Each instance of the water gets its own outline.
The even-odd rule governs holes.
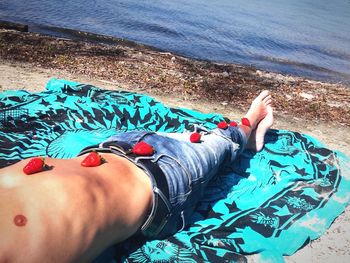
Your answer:
[[[0,19],[10,21],[36,25],[35,29],[40,31],[40,25],[69,28],[124,38],[194,58],[209,60],[219,62],[230,62],[254,66],[262,69],[308,77],[316,79],[350,84],[350,0],[296,0],[292,1],[286,0],[220,0],[216,1],[202,0],[156,0],[152,1],[122,0],[93,0],[89,1],[77,0],[73,1],[61,0],[0,0]]]

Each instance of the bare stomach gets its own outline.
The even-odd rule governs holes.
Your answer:
[[[31,262],[44,262],[49,258],[57,259],[57,262],[73,262],[88,261],[92,259],[105,248],[130,236],[142,225],[148,213],[152,203],[152,189],[150,180],[144,172],[126,159],[112,154],[102,154],[107,162],[97,167],[83,167],[79,165],[85,156],[67,160],[46,158],[44,162],[52,168],[50,170],[27,176],[21,170],[29,160],[25,160],[0,170],[0,231],[1,235],[0,244],[0,263],[7,260],[29,262],[27,255],[31,255]],[[18,253],[19,248],[23,253]]]

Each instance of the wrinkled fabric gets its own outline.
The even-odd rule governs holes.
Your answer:
[[[157,133],[146,131],[134,131],[116,134],[101,144],[112,141],[119,141],[134,145],[141,141],[146,142],[154,148],[155,152],[152,156],[139,156],[134,161],[137,165],[139,160],[144,159],[150,160],[157,164],[163,171],[169,187],[169,200],[167,200],[170,210],[168,221],[165,225],[163,230],[159,233],[158,238],[165,237],[178,231],[185,228],[191,217],[197,203],[201,199],[210,180],[220,172],[229,171],[238,154],[242,152],[247,141],[246,137],[242,131],[236,127],[229,127],[226,129],[215,129],[211,131],[206,130],[202,132],[201,141],[198,143],[190,143],[190,132],[178,133]],[[157,186],[154,179],[152,181],[154,191],[158,192]],[[153,178],[150,173],[150,178]]]

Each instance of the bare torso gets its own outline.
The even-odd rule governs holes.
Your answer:
[[[83,167],[79,165],[85,156],[81,156],[70,160],[65,160],[46,158],[45,162],[53,169],[27,176],[21,171],[28,160],[22,161],[12,166],[0,170],[0,262],[88,262],[101,253],[104,248],[121,241],[135,233],[145,220],[151,206],[152,194],[151,182],[144,172],[126,159],[112,154],[102,154],[107,162],[97,167]]]

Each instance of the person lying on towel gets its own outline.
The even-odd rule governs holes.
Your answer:
[[[265,132],[273,125],[272,98],[268,91],[263,91],[253,101],[250,108],[239,124],[220,122],[217,128],[209,131],[198,126],[194,132],[174,133],[159,133],[147,131],[135,131],[118,133],[100,144],[83,149],[77,157],[71,159],[33,158],[24,160],[0,170],[0,262],[89,262],[110,246],[136,235],[141,235],[148,239],[160,239],[171,235],[185,227],[204,191],[208,182],[220,171],[229,171],[232,164],[245,147],[259,151],[263,148]]]

